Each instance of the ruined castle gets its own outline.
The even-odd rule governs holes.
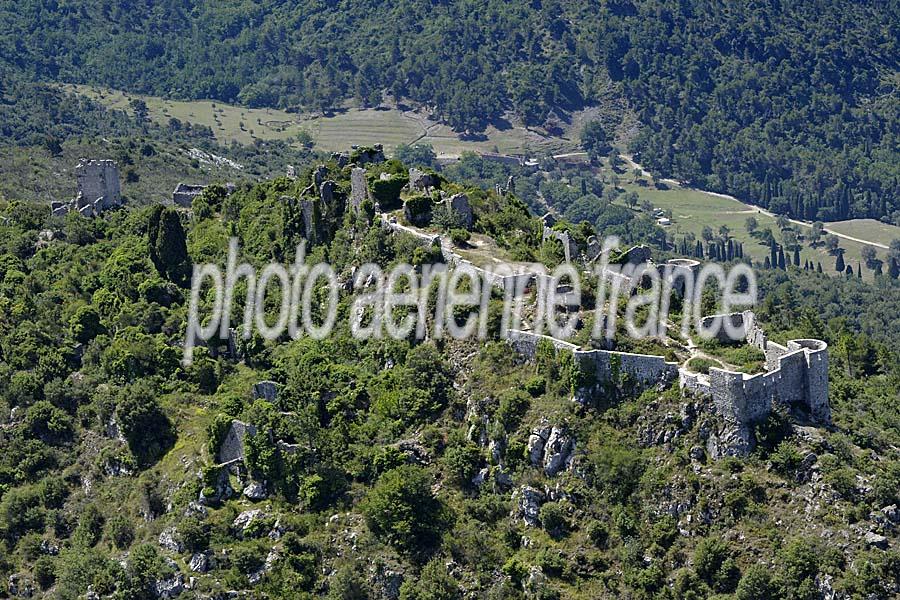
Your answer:
[[[722,418],[725,426],[709,443],[722,445],[714,455],[746,455],[754,446],[753,428],[766,420],[776,407],[781,407],[804,416],[814,423],[829,424],[831,417],[828,395],[828,350],[825,341],[810,339],[789,340],[786,346],[770,341],[757,323],[755,315],[752,310],[709,318],[726,319],[742,330],[747,343],[763,351],[765,355],[765,372],[752,375],[711,367],[708,376],[680,369],[680,383],[682,390],[712,399],[717,412]]]
[[[722,425],[706,439],[711,457],[747,455],[755,445],[754,429],[766,420],[776,408],[783,408],[810,422],[827,426],[831,418],[828,397],[828,350],[825,341],[810,339],[789,340],[786,346],[769,340],[752,311],[707,317],[702,323],[705,330],[714,322],[727,323],[731,332],[765,353],[765,371],[752,375],[711,367],[708,375],[697,373],[659,356],[598,349],[584,350],[566,341],[525,331],[512,330],[507,333],[507,342],[526,359],[533,360],[541,343],[548,344],[558,352],[571,354],[578,373],[574,399],[583,403],[624,383],[636,390],[669,385],[677,380],[684,394],[709,399]],[[452,266],[465,266],[475,270],[491,285],[505,291],[514,290],[518,292],[549,276],[527,270],[504,276],[476,267],[453,251],[452,247],[441,238],[398,223],[386,215],[382,215],[383,224],[396,232],[412,235],[423,244],[439,248],[446,262]],[[694,280],[702,265],[693,259],[677,258],[655,266],[674,293],[684,296],[686,283]],[[579,255],[579,248],[568,232],[554,229],[555,222],[551,214],[542,219],[544,240],[555,239],[561,242],[567,260]],[[651,260],[649,247],[637,246],[619,255],[620,262],[640,264]],[[588,263],[600,254],[599,243],[591,238],[580,257]],[[627,274],[609,271],[605,277],[622,279],[621,290],[635,289],[635,283]],[[354,194],[364,199],[365,189],[359,184]]]
[[[76,211],[87,217],[96,216],[107,210],[120,206],[122,201],[118,167],[115,161],[109,160],[87,160],[83,159],[74,167],[77,181],[77,193],[76,198],[68,202],[62,202],[54,201],[51,205],[52,214],[56,216],[63,216],[69,212]]]

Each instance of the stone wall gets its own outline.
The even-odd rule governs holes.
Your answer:
[[[82,197],[85,202],[92,204],[102,197],[102,210],[106,210],[121,204],[121,193],[118,166],[113,160],[81,160],[75,168],[78,188],[78,195]]]
[[[182,183],[179,183],[173,192],[173,204],[186,208],[191,208],[193,200],[195,197],[200,195],[207,187],[203,185],[194,185]]]
[[[712,398],[717,413],[723,420],[725,427],[713,441],[716,448],[712,455],[745,455],[753,449],[755,443],[753,429],[768,417],[776,406],[803,413],[813,421],[822,424],[830,424],[831,417],[828,399],[828,360],[827,343],[810,339],[792,340],[785,346],[769,341],[751,311],[721,316],[735,323],[740,323],[743,327],[747,342],[763,351],[766,357],[766,372],[752,375],[710,367],[708,379],[704,379],[702,375],[681,369],[679,375],[681,389]]]
[[[351,171],[351,206],[354,212],[358,212],[364,202],[370,198],[366,176],[366,170],[359,167],[353,167]]]
[[[558,351],[571,353],[582,375],[583,389],[576,391],[576,396],[583,398],[597,392],[597,388],[605,384],[621,385],[626,375],[639,390],[661,383],[673,381],[678,375],[678,364],[666,362],[662,356],[599,350],[581,350],[577,345],[548,336],[516,330],[509,330],[507,337],[507,341],[515,351],[531,361],[535,356],[538,344],[542,341],[550,342]]]

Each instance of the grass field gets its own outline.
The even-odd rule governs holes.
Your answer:
[[[667,191],[631,184],[622,184],[626,191],[635,191],[642,199],[647,199],[654,207],[672,211],[672,225],[666,229],[677,238],[691,231],[699,240],[704,226],[710,226],[716,234],[720,226],[725,224],[730,230],[730,236],[743,243],[745,256],[751,257],[756,261],[763,261],[769,252],[769,247],[750,235],[745,224],[748,217],[752,216],[757,220],[759,231],[769,227],[780,242],[780,234],[774,218],[761,213],[757,208],[740,202],[709,193],[672,186]],[[813,263],[821,262],[824,272],[833,274],[836,259],[821,246],[814,249],[804,244],[801,251],[801,263],[809,258]],[[855,273],[858,264],[862,264],[861,251],[863,244],[841,238],[839,246],[845,250],[844,257],[846,263],[852,265]],[[839,232],[856,237],[873,238],[870,231],[857,221],[849,221],[846,232],[842,226]],[[873,280],[873,272],[863,265],[863,278]],[[887,254],[885,250],[877,248],[878,258],[884,260]],[[803,234],[808,233],[810,227],[793,225]]]
[[[869,240],[886,246],[890,245],[891,241],[900,239],[900,227],[888,224],[872,219],[856,219],[847,221],[833,222],[826,223],[826,227],[830,230],[838,233],[861,239]]]
[[[207,101],[175,101],[149,96],[136,95],[94,86],[64,85],[62,89],[89,97],[111,108],[132,112],[130,101],[140,99],[146,103],[150,119],[163,125],[172,118],[210,127],[219,142],[228,143],[235,141],[246,145],[257,139],[297,140],[298,133],[305,131],[311,135],[317,149],[328,152],[347,150],[352,145],[370,145],[381,142],[389,151],[400,144],[423,143],[431,144],[438,155],[457,156],[466,151],[500,152],[506,154],[572,151],[577,144],[569,139],[548,137],[512,124],[501,128],[489,127],[482,138],[464,141],[448,127],[431,120],[422,112],[391,109],[361,109],[348,107],[328,116],[294,113],[273,109],[253,109]]]

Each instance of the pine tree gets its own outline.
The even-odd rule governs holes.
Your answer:
[[[844,272],[845,268],[845,262],[843,258],[843,254],[839,253],[836,260],[835,267],[836,272],[840,273]]]

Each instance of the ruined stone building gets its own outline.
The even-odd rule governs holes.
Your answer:
[[[118,166],[113,160],[87,160],[83,159],[75,166],[75,172],[77,183],[77,193],[76,198],[68,202],[51,202],[52,213],[57,216],[62,216],[71,211],[77,211],[83,215],[89,217],[97,216],[105,211],[122,205],[121,191]]]

